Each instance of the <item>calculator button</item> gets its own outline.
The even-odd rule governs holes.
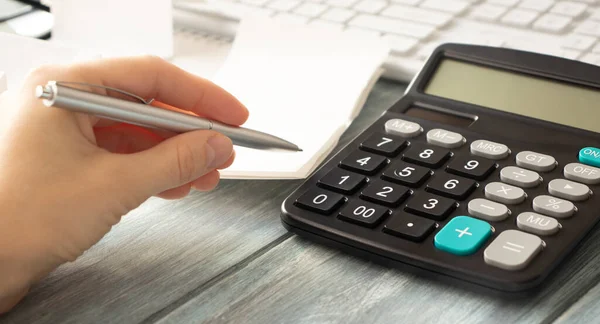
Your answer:
[[[380,180],[377,180],[372,183],[366,188],[362,191],[360,196],[362,199],[392,207],[396,207],[410,195],[411,191],[406,187]]]
[[[468,210],[469,214],[482,219],[489,221],[501,221],[505,219],[509,216],[510,212],[508,208],[505,205],[481,198],[471,200],[468,204]]]
[[[525,188],[531,188],[536,186],[540,184],[542,180],[538,173],[536,172],[512,166],[508,166],[503,168],[500,172],[500,177],[503,182]]]
[[[590,195],[590,191],[589,187],[583,184],[578,183],[571,181],[563,179],[553,179],[548,185],[548,190],[550,194],[555,196],[573,201],[579,201],[586,200]]]
[[[439,168],[450,156],[450,152],[448,149],[437,147],[421,145],[414,145],[409,148],[407,152],[403,154],[403,160],[420,165],[427,167],[434,168]]]
[[[416,136],[422,133],[423,129],[419,124],[412,122],[400,119],[389,119],[385,124],[385,129],[386,133],[393,135],[397,135],[406,138],[411,138]]]
[[[465,142],[464,137],[460,134],[453,132],[441,129],[433,129],[427,132],[427,140],[429,144],[435,145],[447,148],[456,148],[462,146]]]
[[[521,167],[540,172],[546,172],[550,171],[554,169],[556,165],[556,161],[554,157],[547,155],[530,151],[524,151],[516,154],[516,164]]]
[[[407,204],[405,210],[408,212],[435,220],[444,220],[456,207],[456,202],[450,199],[446,198],[423,192],[420,192],[410,199]]]
[[[445,225],[435,236],[434,242],[436,247],[441,250],[447,252],[457,255],[469,255],[475,253],[490,236],[492,232],[490,224],[484,221],[474,218],[466,216],[457,216]]]
[[[347,205],[347,206],[340,211],[339,218],[345,221],[353,223],[359,225],[367,227],[374,227],[382,221],[385,216],[389,214],[389,209],[384,207],[364,202],[359,200],[355,200]]]
[[[356,151],[350,155],[340,162],[340,167],[365,174],[370,175],[377,173],[380,169],[384,167],[388,159],[385,157],[361,151]]]
[[[426,168],[410,164],[403,162],[399,161],[394,163],[383,172],[382,177],[383,179],[394,182],[411,187],[419,187],[428,179],[431,174],[431,170]]]
[[[351,194],[357,190],[361,186],[365,183],[367,179],[365,176],[358,174],[345,170],[339,168],[335,168],[322,178],[318,181],[318,185],[326,188],[346,194]]]
[[[377,133],[372,135],[364,142],[360,144],[360,148],[363,150],[378,154],[381,154],[390,157],[394,157],[407,146],[407,142],[404,140],[397,137],[389,136]]]
[[[506,204],[518,204],[524,201],[526,196],[524,190],[520,188],[510,185],[498,182],[493,182],[486,185],[485,190],[485,196],[489,199],[498,202]]]
[[[518,215],[517,220],[517,226],[522,230],[533,234],[544,235],[550,235],[554,234],[559,230],[560,226],[557,220],[551,217],[546,216],[532,212],[523,212]]]
[[[433,177],[431,182],[427,184],[426,190],[436,194],[458,200],[464,200],[467,196],[471,194],[476,187],[476,182],[473,180],[447,174],[440,174]]]
[[[534,198],[532,203],[534,211],[547,215],[559,218],[567,218],[572,216],[576,210],[575,206],[572,202],[558,198],[546,195],[542,195]]]
[[[600,167],[600,149],[598,148],[591,147],[587,147],[582,149],[581,149],[579,153],[579,161],[584,164],[590,165],[591,166]]]
[[[531,234],[516,230],[506,230],[499,234],[497,238],[484,250],[484,259],[487,264],[496,267],[506,270],[520,270],[526,267],[537,254],[542,250],[543,244],[540,238]]]
[[[479,157],[473,156],[458,156],[451,161],[447,167],[446,171],[450,173],[474,179],[479,180],[484,180],[496,169],[497,165],[494,161],[487,159]]]
[[[326,215],[330,214],[336,209],[345,201],[344,196],[336,193],[329,192],[325,190],[319,189],[313,189],[308,191],[301,196],[296,200],[296,204],[301,207],[306,209],[320,213]]]
[[[392,214],[391,220],[384,226],[383,231],[388,234],[394,235],[403,238],[416,242],[421,242],[430,234],[431,234],[436,227],[436,223],[432,220],[398,211],[397,213]]]
[[[570,163],[565,166],[564,170],[564,174],[565,178],[579,182],[587,184],[600,184],[600,169],[593,167],[577,163]]]
[[[497,160],[502,159],[506,157],[510,154],[510,150],[506,145],[493,142],[485,140],[477,140],[471,143],[470,148],[472,154],[490,159]]]

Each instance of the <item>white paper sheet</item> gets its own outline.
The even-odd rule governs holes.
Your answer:
[[[318,28],[299,28],[296,24],[272,20],[248,18],[242,21],[230,54],[224,65],[213,80],[233,94],[247,106],[250,112],[249,120],[244,126],[279,136],[298,145],[304,152],[272,152],[236,147],[236,160],[230,168],[222,171],[222,178],[286,179],[293,178],[306,178],[337,143],[341,135],[362,107],[369,91],[382,72],[381,66],[390,51],[385,43],[369,36],[345,35],[333,30]]]

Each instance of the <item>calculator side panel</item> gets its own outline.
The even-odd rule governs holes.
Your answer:
[[[516,229],[516,216],[522,211],[531,211],[531,200],[538,195],[547,194],[547,185],[550,180],[562,177],[562,168],[565,164],[576,161],[577,152],[584,145],[600,146],[598,139],[574,130],[545,138],[550,134],[559,134],[555,127],[527,124],[510,115],[487,117],[481,114],[478,122],[467,128],[450,126],[410,116],[390,110],[320,168],[292,194],[282,205],[282,221],[289,230],[298,229],[299,234],[306,232],[357,249],[394,262],[400,262],[503,291],[521,291],[538,285],[572,250],[583,237],[598,221],[600,215],[595,208],[599,203],[597,195],[577,205],[579,213],[570,219],[559,220],[564,225],[560,232],[554,236],[542,237],[547,246],[526,269],[519,271],[507,271],[484,264],[483,252],[499,233],[507,229]],[[490,223],[496,231],[476,253],[468,256],[457,256],[439,250],[434,246],[433,237],[449,220],[458,215],[469,215],[466,201],[459,201],[459,206],[445,221],[438,221],[438,228],[422,243],[416,243],[383,233],[382,229],[391,216],[372,229],[359,226],[337,219],[337,212],[327,216],[307,211],[296,206],[294,202],[301,194],[317,185],[317,181],[337,166],[341,159],[359,148],[372,132],[383,132],[386,120],[398,118],[419,123],[425,129],[424,133],[409,141],[413,143],[424,143],[426,131],[435,128],[442,128],[462,134],[468,143],[452,151],[456,154],[470,154],[468,144],[481,138],[508,145],[513,152],[507,158],[496,162],[500,165],[486,180],[478,182],[479,186],[468,199],[485,198],[484,190],[486,183],[499,180],[500,168],[513,164],[516,153],[526,150],[534,150],[554,156],[560,165],[549,173],[542,174],[544,182],[536,188],[526,190],[528,197],[523,203],[510,207],[512,214],[506,221]],[[419,104],[410,94],[394,105],[394,111],[402,111]],[[436,169],[435,173],[442,173],[444,169]],[[348,199],[358,199],[356,193]],[[402,209],[403,204],[391,211]],[[532,134],[546,134],[540,137]]]

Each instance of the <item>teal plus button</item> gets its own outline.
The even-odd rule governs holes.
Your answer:
[[[436,248],[457,255],[467,255],[475,253],[479,248],[488,238],[491,234],[491,226],[487,222],[467,216],[457,216],[445,225],[435,237],[434,241]]]
[[[579,153],[579,161],[584,164],[590,165],[591,166],[600,167],[600,149],[598,148],[591,147],[587,147],[582,149],[581,149]]]

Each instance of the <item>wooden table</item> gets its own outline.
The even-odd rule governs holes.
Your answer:
[[[241,181],[225,180],[211,193],[194,193],[180,201],[150,200],[127,216],[100,242],[74,263],[64,265],[35,287],[28,296],[13,312],[0,318],[0,323],[185,323],[481,323],[598,323],[600,296],[600,252],[600,231],[594,231],[584,244],[537,295],[517,300],[509,300],[453,287],[356,258],[290,234],[280,225],[280,203],[301,181]],[[378,83],[361,114],[344,135],[340,146],[350,140],[401,96],[406,86],[383,80]]]

